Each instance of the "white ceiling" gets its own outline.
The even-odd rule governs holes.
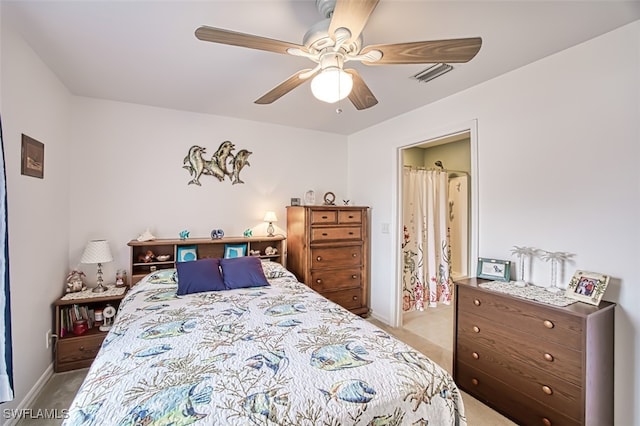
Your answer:
[[[337,104],[325,104],[313,98],[307,82],[270,105],[257,105],[252,102],[300,69],[315,65],[305,58],[199,41],[194,36],[195,29],[203,24],[301,44],[307,28],[322,19],[313,0],[153,1],[62,1],[0,0],[3,24],[15,25],[30,45],[73,94],[181,110],[241,118],[348,135],[390,118],[445,97],[636,20],[640,19],[640,1],[455,1],[381,0],[363,32],[364,45],[481,36],[484,44],[477,56],[468,63],[456,65],[453,71],[426,84],[409,78],[427,65],[400,65],[368,66],[352,62],[379,101],[373,108],[358,112],[346,99],[340,106],[343,112],[336,114]]]

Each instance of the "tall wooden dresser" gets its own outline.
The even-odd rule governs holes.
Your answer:
[[[368,291],[369,285],[368,276],[369,264],[368,207],[342,206],[288,206],[287,211],[287,268],[294,273],[299,280],[329,299],[359,315],[367,315],[369,311],[368,304]]]
[[[604,426],[613,425],[613,393],[614,303],[602,301],[598,307],[578,302],[562,308],[480,288],[478,284],[487,280],[471,278],[456,283],[455,311],[455,332],[453,366],[454,379],[460,388],[521,425],[555,426],[560,425],[583,425]]]

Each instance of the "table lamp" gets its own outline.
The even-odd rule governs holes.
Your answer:
[[[274,235],[274,229],[273,222],[277,222],[277,218],[275,212],[271,211],[267,211],[265,214],[263,221],[268,223],[267,231],[268,235],[266,236],[271,237],[275,236]]]
[[[80,262],[84,264],[97,264],[97,285],[93,290],[93,292],[103,292],[108,289],[103,285],[102,270],[102,263],[111,262],[113,259],[107,240],[93,240],[88,242],[87,246],[86,246],[82,256]]]

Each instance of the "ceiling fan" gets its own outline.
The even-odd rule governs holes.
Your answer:
[[[482,43],[481,37],[362,46],[362,32],[379,0],[316,0],[316,6],[325,19],[312,26],[304,36],[302,45],[208,26],[202,26],[196,29],[195,34],[199,40],[243,47],[308,58],[318,64],[313,68],[300,70],[255,101],[258,104],[270,104],[310,79],[312,92],[318,99],[331,103],[347,97],[358,111],[377,105],[378,101],[356,69],[344,69],[344,64],[349,61],[358,61],[367,65],[462,63],[470,61],[479,51]]]

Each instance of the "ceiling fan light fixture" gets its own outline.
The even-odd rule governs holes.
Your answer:
[[[319,74],[315,76],[311,82],[311,90],[314,96],[319,100],[329,103],[334,103],[345,98],[350,94],[353,87],[353,79],[351,75],[338,67],[329,67],[322,70]]]

